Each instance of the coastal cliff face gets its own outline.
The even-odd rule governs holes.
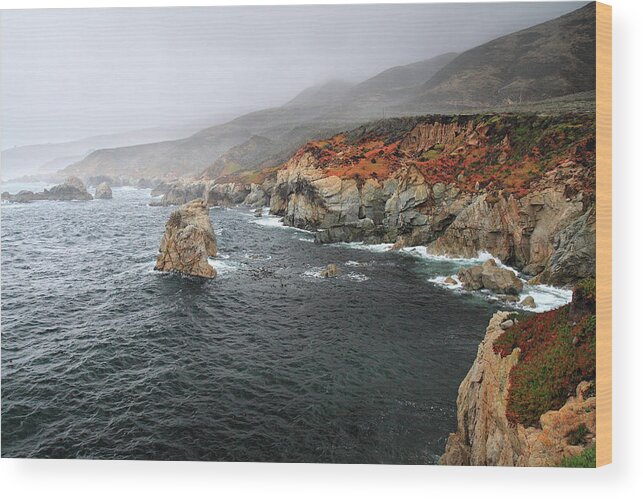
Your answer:
[[[182,206],[171,214],[165,228],[165,232],[160,245],[155,270],[170,272],[175,272],[202,277],[212,278],[216,276],[216,270],[208,263],[208,257],[213,257],[217,255],[217,245],[215,233],[211,223],[206,205],[200,200],[196,200]]]
[[[181,182],[160,187],[156,192],[165,194],[158,204],[179,204],[201,198],[210,206],[244,204],[254,207],[269,206],[272,214],[282,216],[286,225],[315,231],[317,243],[364,241],[368,243],[394,243],[396,247],[424,245],[429,252],[454,257],[473,257],[484,251],[533,278],[534,282],[568,285],[595,274],[595,134],[594,117],[584,114],[545,116],[509,115],[432,116],[383,120],[322,140],[309,142],[281,167],[233,174],[207,181]]]
[[[595,311],[592,304],[577,313],[573,310],[583,301],[576,290],[573,303],[559,310],[519,319],[515,325],[510,313],[500,311],[492,317],[472,367],[460,386],[457,399],[457,431],[449,436],[441,465],[556,466],[595,447],[596,426],[595,371]],[[555,358],[559,351],[563,358]]]
[[[594,200],[595,156],[594,127],[591,116],[575,115],[548,117],[506,115],[502,116],[436,117],[413,119],[385,120],[323,141],[312,142],[300,150],[277,173],[270,199],[270,213],[284,216],[284,224],[316,231],[316,240],[321,243],[358,241],[394,243],[398,246],[425,245],[430,252],[456,257],[472,257],[484,250],[541,282],[568,284],[594,274],[595,230]]]

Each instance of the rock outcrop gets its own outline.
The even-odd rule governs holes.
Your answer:
[[[207,183],[201,182],[178,181],[171,184],[162,183],[152,191],[152,195],[162,195],[161,200],[153,200],[149,205],[156,206],[163,206],[182,205],[190,202],[194,200],[204,199],[204,195]]]
[[[523,288],[523,284],[513,271],[505,268],[498,267],[494,259],[489,259],[481,265],[463,268],[458,272],[458,277],[465,289],[470,290],[475,290],[486,289],[494,293],[506,295],[519,295]]]
[[[394,243],[396,247],[422,245],[432,254],[470,258],[484,251],[539,281],[565,286],[595,273],[595,215],[593,195],[595,165],[594,124],[584,116],[570,116],[557,120],[517,117],[481,117],[429,118],[405,130],[403,120],[385,120],[324,141],[311,142],[301,149],[277,172],[269,203],[271,213],[283,216],[284,224],[315,231],[319,243],[363,241],[369,243]],[[530,131],[519,134],[516,127]],[[540,150],[547,147],[547,156]],[[252,202],[261,196],[252,195]]]
[[[212,182],[207,185],[204,193],[206,204],[209,206],[233,206],[243,203],[244,201],[250,193],[249,187],[240,183],[220,183]],[[253,206],[259,206],[254,203]]]
[[[472,367],[460,386],[457,399],[457,431],[449,436],[444,454],[440,460],[440,464],[448,465],[541,466],[557,466],[564,458],[580,454],[588,445],[595,443],[596,427],[595,419],[596,401],[590,390],[590,383],[583,381],[578,384],[575,392],[560,409],[546,412],[540,416],[538,427],[528,427],[510,422],[507,417],[507,399],[510,386],[509,377],[511,370],[519,361],[520,350],[516,348],[511,354],[504,357],[494,352],[494,343],[510,324],[508,312],[498,312],[492,317]]]
[[[102,182],[96,187],[95,196],[96,199],[112,199],[113,195],[112,190],[108,183],[104,182]]]
[[[68,201],[85,200],[89,200],[93,199],[92,195],[88,192],[82,181],[76,177],[68,177],[63,184],[56,185],[49,189],[44,189],[44,192],[35,193],[31,191],[23,190],[16,194],[11,194],[7,192],[2,193],[2,200],[13,202],[23,203],[41,200]]]
[[[161,271],[172,271],[195,276],[212,278],[216,276],[216,270],[208,263],[208,257],[213,257],[217,255],[217,245],[215,233],[210,219],[208,209],[203,201],[195,200],[182,206],[171,214],[165,228],[165,232],[160,245],[155,269]]]

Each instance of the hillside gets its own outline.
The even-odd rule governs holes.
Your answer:
[[[459,109],[501,105],[543,100],[581,92],[592,91],[595,87],[595,3],[590,3],[582,8],[561,17],[503,37],[462,53],[438,72],[425,83],[413,102],[428,109],[438,106]]]
[[[187,135],[194,130],[189,127],[166,128],[155,128],[129,131],[129,132],[88,137],[80,140],[58,143],[21,146],[1,151],[2,171],[2,178],[6,180],[17,177],[22,176],[54,172],[82,159],[93,151],[98,149],[122,147],[171,139]]]
[[[389,117],[444,112],[452,113],[468,108],[490,112],[499,110],[528,112],[536,110],[552,113],[591,108],[594,88],[594,3],[567,15],[525,30],[502,37],[458,55],[450,53],[408,65],[391,68],[357,85],[339,81],[334,81],[307,89],[283,106],[250,113],[224,124],[205,129],[186,139],[132,147],[97,151],[66,169],[63,174],[87,177],[95,175],[174,178],[196,176],[207,178],[229,170],[212,166],[226,164],[225,154],[233,147],[241,146],[228,154],[241,169],[252,169],[277,165],[308,141],[322,138],[371,120]],[[258,148],[252,139],[256,135],[269,140]]]

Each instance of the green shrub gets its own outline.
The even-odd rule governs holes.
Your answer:
[[[577,468],[596,468],[596,450],[595,446],[586,448],[580,455],[568,457],[563,459],[559,465],[560,467]]]

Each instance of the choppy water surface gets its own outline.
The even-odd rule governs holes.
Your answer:
[[[154,272],[153,265],[165,222],[172,208],[148,207],[149,191],[115,188],[113,201],[44,202],[2,206],[2,457],[342,462],[349,463],[434,463],[443,450],[447,434],[455,428],[455,400],[459,384],[471,364],[488,321],[497,306],[477,297],[454,293],[430,281],[434,277],[453,273],[462,263],[423,259],[409,252],[387,252],[348,245],[316,246],[310,234],[279,226],[273,218],[255,219],[247,209],[212,209],[221,255],[213,261],[220,277],[211,281]],[[318,272],[329,263],[338,263],[344,274],[336,279],[319,279]]]

